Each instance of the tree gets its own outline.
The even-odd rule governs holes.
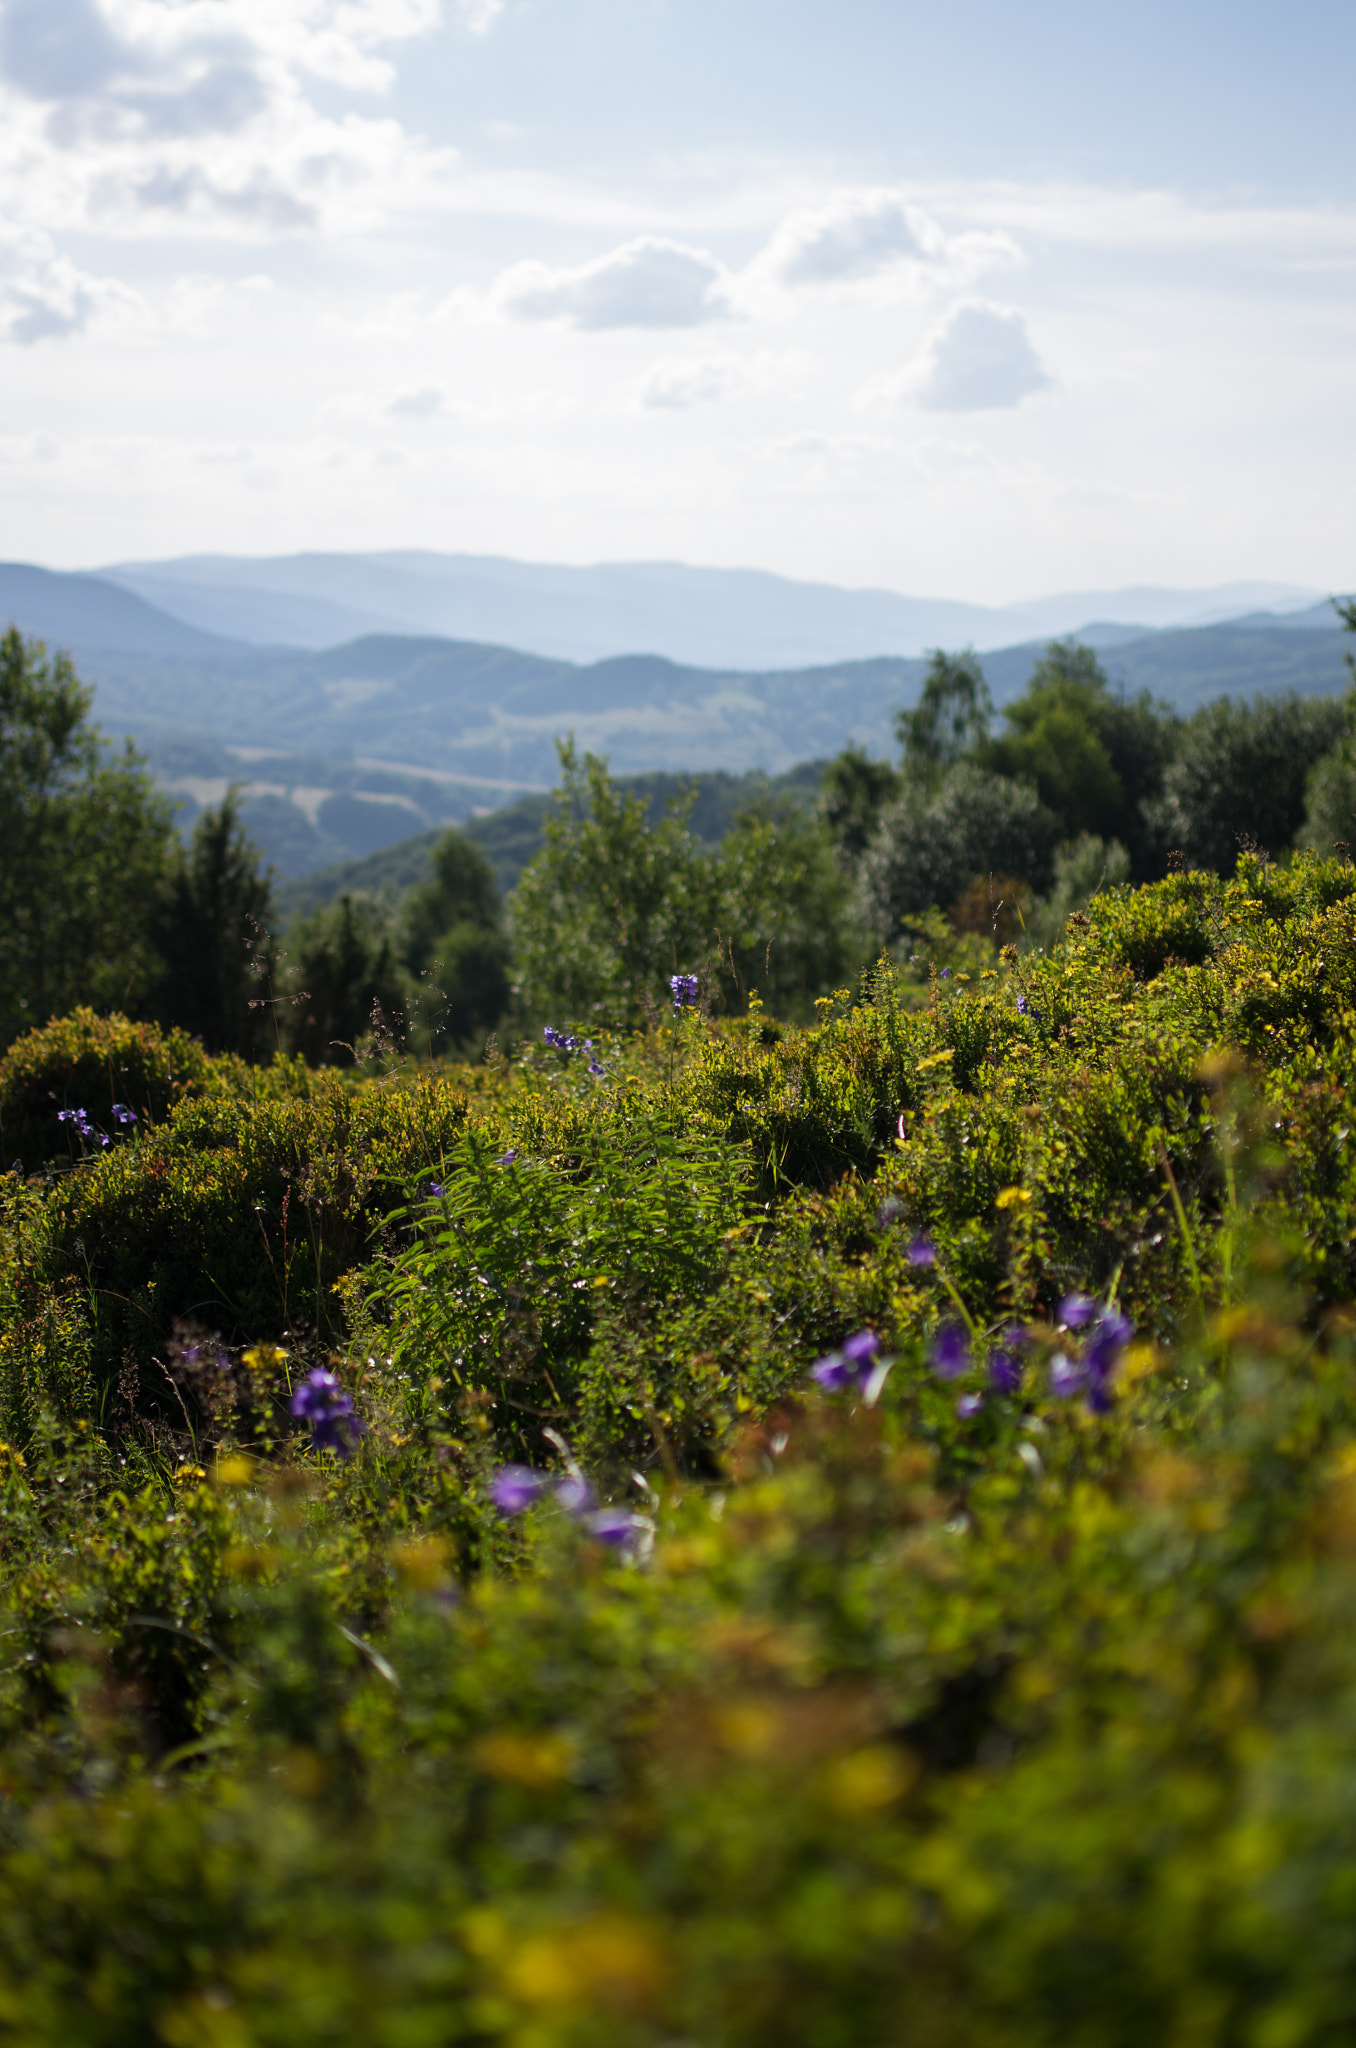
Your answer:
[[[201,814],[188,847],[180,845],[165,884],[156,940],[165,971],[149,1006],[162,1021],[179,1025],[200,1037],[211,1052],[232,1051],[251,1057],[271,1050],[276,1027],[269,1015],[265,972],[271,965],[269,930],[273,916],[271,876],[261,868],[261,855],[241,824],[238,794],[232,789],[220,805]]]
[[[985,768],[1031,784],[1068,839],[1086,835],[1119,839],[1128,849],[1136,873],[1156,872],[1152,838],[1146,823],[1145,806],[1158,797],[1174,746],[1176,722],[1168,706],[1156,705],[1146,691],[1128,703],[1115,698],[1096,652],[1072,639],[1053,641],[1035,666],[1024,694],[1003,711],[1007,732],[977,753]]]
[[[412,891],[403,911],[401,953],[407,970],[425,984],[419,1035],[431,1053],[449,1046],[465,1046],[501,1019],[511,1000],[508,944],[501,927],[500,905],[492,869],[480,850],[460,833],[449,829],[435,846],[429,879]]]
[[[291,958],[285,985],[292,999],[283,1011],[287,1043],[311,1064],[348,1065],[354,1061],[361,1043],[373,1030],[389,1029],[394,1036],[404,1037],[406,990],[392,938],[379,912],[369,904],[346,894],[289,933]]]
[[[667,978],[712,957],[716,934],[716,889],[712,865],[687,828],[693,794],[669,805],[657,825],[650,825],[646,800],[617,789],[603,760],[587,754],[581,765],[571,741],[559,747],[563,783],[544,826],[545,845],[523,873],[509,907],[523,999],[534,1012],[556,1018],[639,1025],[662,997]]]
[[[964,756],[974,752],[987,737],[992,711],[992,699],[979,661],[972,648],[955,655],[933,650],[917,707],[897,713],[896,730],[903,750],[905,773],[931,787]]]
[[[1299,843],[1327,853],[1339,844],[1350,850],[1356,843],[1356,660],[1349,651],[1344,657],[1352,681],[1345,698],[1345,729],[1330,748],[1312,767],[1307,780],[1305,822],[1298,836]],[[1345,630],[1356,633],[1356,599],[1332,601]]]
[[[499,929],[500,907],[493,871],[483,853],[459,831],[447,830],[434,848],[429,878],[411,892],[404,905],[402,950],[407,966],[416,974],[428,967],[444,935],[456,926],[467,925],[490,931]]]
[[[83,1003],[98,1009],[137,1006],[158,978],[155,928],[172,831],[169,805],[155,789],[131,745],[115,758],[88,717],[92,696],[63,654],[48,659],[44,646],[11,628],[0,639],[0,960],[0,1038],[8,1044],[17,1034]]]
[[[1163,794],[1149,815],[1165,854],[1179,852],[1191,867],[1232,875],[1241,848],[1255,844],[1273,855],[1287,851],[1305,823],[1308,800],[1310,822],[1317,826],[1332,807],[1332,791],[1310,790],[1310,773],[1342,738],[1346,712],[1340,699],[1288,697],[1244,704],[1225,698],[1198,711],[1184,725],[1177,755],[1165,776]],[[1347,836],[1337,829],[1329,837]]]
[[[955,764],[935,790],[914,783],[888,808],[860,870],[859,885],[864,919],[888,941],[911,919],[936,906],[947,910],[957,903],[976,876],[1017,877],[1039,892],[1047,882],[1053,849],[1060,836],[1058,820],[1043,806],[1031,785],[987,772],[969,760]]]
[[[823,823],[807,818],[793,803],[752,808],[739,815],[715,856],[719,930],[724,942],[720,967],[722,992],[729,1008],[742,1008],[751,987],[778,1016],[805,1014],[814,998],[848,979],[862,962],[866,946],[852,915],[850,882]]]
[[[822,779],[818,813],[845,865],[855,867],[873,836],[883,808],[899,791],[899,776],[890,763],[871,759],[862,749],[851,745],[828,763]]]

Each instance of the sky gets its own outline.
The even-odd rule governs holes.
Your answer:
[[[1356,10],[1347,1],[1079,0],[694,0],[0,0],[0,557],[66,567],[186,553],[423,547],[567,562],[666,558],[998,604],[1085,586],[1204,585],[1254,576],[1343,590],[1356,584],[1356,170],[1346,86],[1356,70]]]

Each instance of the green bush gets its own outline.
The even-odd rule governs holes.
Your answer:
[[[382,1085],[219,1064],[150,1127],[45,1183],[8,1181],[0,1261],[0,1353],[10,1441],[0,1448],[0,2026],[31,2048],[481,2045],[485,2048],[1065,2048],[1337,2048],[1356,2008],[1351,1706],[1356,1664],[1356,1169],[1347,1109],[1356,1083],[1356,865],[1308,855],[1093,897],[1060,945],[932,971],[914,1009],[888,960],[809,1027],[685,1014],[652,1030]],[[170,1329],[209,1285],[240,1312],[207,1366],[221,1397],[180,1413],[155,1362],[186,1371],[193,1340]],[[366,1433],[312,1441],[288,1395],[323,1362]],[[826,1393],[811,1368],[862,1330],[876,1337],[875,1371]],[[98,1401],[131,1355],[148,1377],[126,1413]]]
[[[468,1099],[451,1081],[434,1075],[409,1087],[345,1086],[335,1076],[298,1095],[275,1088],[254,1098],[222,1092],[184,1101],[136,1140],[100,1154],[58,1182],[43,1203],[16,1216],[15,1287],[21,1323],[39,1314],[45,1301],[58,1299],[81,1324],[81,1357],[101,1405],[130,1371],[134,1400],[174,1410],[163,1365],[176,1322],[195,1323],[236,1345],[305,1331],[330,1342],[342,1339],[346,1321],[334,1287],[370,1254],[375,1235],[415,1174],[433,1174],[464,1128]],[[26,1426],[20,1389],[12,1382],[0,1391],[12,1430]]]
[[[12,1159],[24,1172],[34,1172],[51,1160],[78,1160],[103,1138],[124,1140],[135,1127],[114,1117],[114,1103],[131,1109],[141,1126],[161,1121],[177,1101],[220,1085],[221,1068],[208,1057],[199,1041],[176,1029],[165,1032],[151,1023],[135,1023],[115,1012],[103,1017],[85,1007],[19,1038],[0,1059],[0,1148],[7,1166]],[[84,1142],[72,1124],[58,1121],[62,1111],[83,1111],[99,1135]]]

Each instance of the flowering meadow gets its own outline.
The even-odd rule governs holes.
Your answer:
[[[1047,950],[981,945],[904,993],[888,958],[792,1028],[759,1007],[720,1017],[681,960],[635,1032],[564,1016],[508,1059],[317,1071],[294,1055],[256,1066],[154,1025],[81,1010],[18,1039],[0,1063],[0,1431],[0,2040],[31,2048],[1045,2048],[1337,2048],[1356,2021],[1356,865],[1310,853],[1100,894]]]

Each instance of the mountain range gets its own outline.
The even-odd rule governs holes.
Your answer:
[[[878,654],[798,666],[695,665],[658,654],[618,654],[587,662],[424,632],[369,633],[323,649],[255,643],[173,614],[121,580],[0,564],[0,619],[72,652],[82,677],[96,685],[96,715],[109,734],[134,736],[181,807],[185,825],[233,782],[243,784],[250,825],[285,877],[372,853],[417,832],[468,818],[555,783],[557,738],[572,731],[580,745],[605,753],[618,773],[679,770],[784,773],[795,764],[832,755],[851,739],[878,755],[894,751],[893,714],[916,699],[926,664],[917,653]],[[1342,635],[1329,604],[1282,613],[1260,609],[1220,622],[1157,627],[1113,617],[1084,625],[1080,636],[1098,647],[1114,684],[1130,692],[1146,687],[1184,710],[1223,694],[1338,692],[1345,684]],[[984,668],[999,706],[1020,694],[1054,621],[1036,634],[985,652]],[[354,600],[372,594],[361,569],[410,557],[304,557],[294,561],[351,562]],[[1176,602],[1207,609],[1220,592],[1176,593]],[[1140,610],[1166,606],[1170,593],[1138,592]],[[815,599],[828,587],[785,585],[785,591]],[[1106,604],[1132,609],[1134,593],[1118,592]],[[1257,598],[1257,586],[1234,586],[1239,601]],[[845,601],[891,594],[829,592]],[[745,572],[688,572],[697,579]]]
[[[915,656],[932,646],[974,644],[980,651],[1082,629],[1099,620],[1141,629],[1207,624],[1261,610],[1287,611],[1313,604],[1323,593],[1277,583],[1237,583],[1199,591],[1147,587],[1062,594],[1005,608],[908,596],[884,589],[849,589],[746,569],[714,569],[662,562],[575,566],[526,563],[495,557],[401,551],[370,554],[310,554],[263,558],[204,556],[112,565],[96,574],[186,625],[255,644],[323,649],[365,635],[409,634],[495,644],[582,664],[634,653],[656,653],[683,665],[742,670],[801,668],[879,656]]]

